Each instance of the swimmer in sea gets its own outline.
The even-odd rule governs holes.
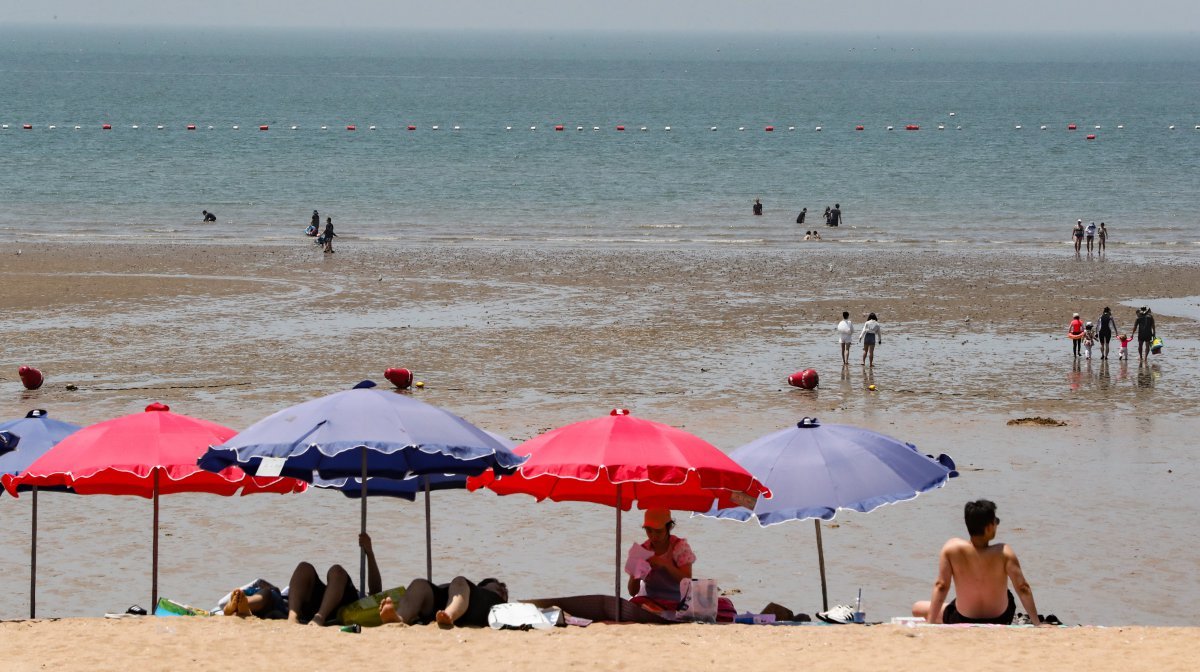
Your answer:
[[[217,221],[215,214],[210,212],[206,210],[202,210],[203,222],[208,223]]]

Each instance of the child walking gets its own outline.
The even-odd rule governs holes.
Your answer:
[[[1120,347],[1118,359],[1123,361],[1128,359],[1128,345],[1132,339],[1128,334],[1122,334],[1119,338]]]
[[[1086,322],[1084,330],[1084,335],[1082,339],[1083,343],[1083,347],[1085,355],[1085,359],[1090,360],[1092,359],[1092,349],[1095,343],[1095,334],[1093,322]]]

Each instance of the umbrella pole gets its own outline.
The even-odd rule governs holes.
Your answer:
[[[30,592],[30,619],[36,618],[36,573],[37,525],[37,506],[38,486],[32,487],[32,516],[31,539],[31,559]]]
[[[621,550],[621,516],[622,512],[621,487],[619,483],[616,488],[616,530],[614,592],[614,601],[615,621],[619,623],[621,614],[620,601],[621,597],[620,584]]]
[[[153,523],[154,533],[152,549],[152,598],[149,613],[153,614],[157,607],[158,595],[158,561],[159,541],[158,537],[159,527],[159,469],[155,468],[154,471],[153,494]]]
[[[430,506],[430,487],[428,474],[424,478],[425,514],[426,551],[427,571],[427,580],[432,584],[432,562],[431,539]]]
[[[825,566],[820,519],[814,519],[818,554],[822,597],[823,610],[828,612],[828,605],[827,588]]]
[[[364,445],[361,449],[362,453],[361,469],[360,526],[360,534],[366,534],[367,520],[367,499],[368,495],[367,472],[367,449]],[[366,556],[365,551],[361,546],[360,541],[360,573],[359,594],[360,598],[366,596]]]

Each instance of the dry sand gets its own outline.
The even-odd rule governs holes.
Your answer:
[[[0,643],[5,649],[4,669],[14,672],[50,669],[124,670],[131,669],[264,669],[329,670],[426,668],[520,670],[629,670],[652,669],[709,670],[747,669],[866,670],[968,669],[982,672],[1019,669],[1060,670],[1157,670],[1193,670],[1200,632],[1193,628],[991,628],[825,627],[592,625],[588,627],[525,632],[466,629],[439,631],[436,626],[405,628],[390,626],[353,634],[268,621],[176,618],[133,622],[75,619],[52,622],[0,623]]]
[[[1000,537],[1017,548],[1042,608],[1073,624],[1200,624],[1200,556],[1190,530],[1200,505],[1191,448],[1198,431],[1195,297],[1200,296],[1200,270],[1189,252],[1116,251],[1101,261],[997,248],[847,250],[831,244],[787,250],[613,250],[420,247],[402,250],[347,240],[334,256],[295,246],[27,243],[0,268],[1,418],[47,407],[54,417],[85,424],[133,412],[158,399],[180,412],[242,428],[281,407],[341,389],[393,366],[409,366],[428,386],[418,396],[517,440],[618,407],[691,430],[727,450],[807,416],[873,428],[956,458],[964,474],[945,489],[868,515],[844,513],[824,530],[832,602],[845,601],[863,586],[872,618],[905,615],[911,601],[928,598],[937,547],[961,529],[961,502],[983,496],[998,500],[1005,525]],[[638,666],[656,656],[703,669],[756,661],[845,668],[916,667],[923,653],[940,666],[978,645],[993,666],[1034,662],[1045,668],[1181,668],[1192,659],[1195,631],[1165,629],[959,630],[602,627],[551,633],[377,631],[356,635],[285,628],[282,624],[163,621],[135,623],[69,619],[52,623],[0,623],[0,649],[35,656],[18,664],[97,668],[193,661],[224,667],[233,654],[264,660],[280,651],[318,651],[311,668],[404,653],[445,661],[444,643],[464,636],[463,664],[500,660],[512,668],[584,660],[592,667]],[[194,604],[208,605],[229,588],[261,575],[282,584],[297,560],[356,565],[357,504],[332,493],[230,500],[185,495],[164,498],[160,594]],[[517,598],[612,590],[613,511],[596,507],[450,492],[434,499],[435,577],[502,575]],[[143,500],[44,494],[40,499],[39,616],[92,616],[149,601],[149,504]],[[769,527],[682,518],[679,531],[698,550],[700,573],[717,578],[744,612],[775,600],[809,614],[821,608],[811,523]],[[1072,361],[1064,334],[1072,310],[1092,320],[1108,304],[1127,330],[1135,302],[1186,308],[1157,318],[1169,350],[1151,364]],[[420,505],[371,501],[371,527],[388,586],[424,573]],[[29,500],[1,497],[0,619],[27,616]],[[878,312],[885,330],[875,369],[840,365],[832,329],[844,308],[860,326],[867,311]],[[782,384],[787,374],[811,365],[823,375],[820,389],[808,393]],[[49,378],[39,392],[21,391],[15,372],[20,364],[37,365]],[[1049,417],[1065,426],[1007,425],[1012,418]],[[637,537],[640,518],[624,520],[625,543]]]

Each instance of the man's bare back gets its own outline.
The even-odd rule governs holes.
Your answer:
[[[1041,624],[1031,588],[1024,576],[1015,552],[1005,543],[992,543],[1000,520],[994,516],[995,504],[985,499],[967,503],[965,511],[970,539],[953,538],[945,543],[939,555],[938,573],[929,602],[916,602],[911,613],[932,623],[955,622],[985,622],[1000,623],[1011,622],[1015,604],[1007,588],[1010,580],[1033,624]],[[947,605],[946,601],[952,584],[957,597]]]

